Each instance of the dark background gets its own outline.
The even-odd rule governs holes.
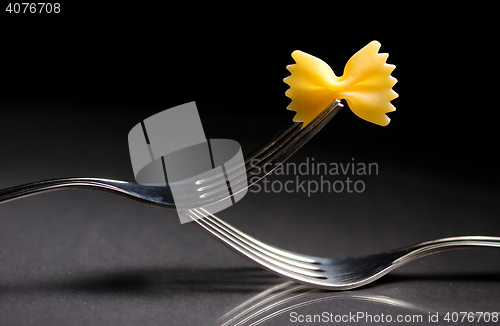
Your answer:
[[[71,176],[88,176],[133,181],[127,142],[128,131],[140,121],[160,111],[195,99],[207,137],[236,139],[248,154],[290,122],[294,113],[286,110],[286,65],[293,63],[290,53],[297,48],[325,60],[339,76],[348,58],[373,39],[382,42],[381,52],[390,53],[388,63],[398,66],[392,75],[399,80],[394,89],[399,95],[388,127],[380,127],[359,119],[346,107],[317,136],[291,159],[298,164],[312,157],[321,162],[377,162],[380,174],[364,178],[367,188],[363,194],[300,194],[249,193],[240,203],[219,215],[256,237],[291,250],[323,256],[344,256],[379,252],[435,238],[458,235],[500,235],[498,179],[496,81],[498,71],[495,21],[487,15],[493,8],[423,8],[417,5],[385,8],[297,5],[277,10],[257,5],[172,7],[143,4],[113,6],[63,3],[60,15],[9,14],[1,10],[0,123],[0,188],[46,179]],[[179,225],[175,212],[148,206],[104,193],[74,190],[44,194],[1,205],[0,249],[0,320],[2,324],[138,324],[195,325],[212,321],[280,279],[259,270],[189,225]],[[498,304],[499,254],[493,250],[444,253],[419,260],[358,291],[391,296],[434,309],[490,311]],[[389,308],[346,300],[335,303],[339,313],[367,309],[377,314]],[[329,305],[304,307],[300,313],[317,313],[334,308]],[[426,301],[430,293],[443,299],[430,303]],[[288,322],[286,316],[278,324]]]

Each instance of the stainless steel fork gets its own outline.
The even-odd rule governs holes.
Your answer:
[[[242,256],[265,269],[284,277],[314,287],[333,290],[351,289],[370,283],[398,267],[406,263],[430,254],[447,250],[480,247],[500,247],[500,237],[468,236],[439,239],[421,243],[393,251],[360,257],[336,258],[324,258],[299,254],[277,248],[259,241],[209,213],[201,205],[196,207],[176,207],[169,186],[148,186],[122,181],[93,178],[65,178],[37,182],[5,189],[0,191],[0,203],[48,191],[72,188],[88,188],[107,191],[144,202],[169,208],[177,208],[184,216],[193,219],[193,223]],[[245,159],[245,164],[249,187],[269,174],[299,149],[328,123],[343,105],[337,100],[329,106],[308,125],[302,128],[302,123],[292,123],[265,145]],[[216,176],[210,179],[193,181],[200,187],[190,202],[205,203],[212,203],[226,198],[221,191],[222,176]],[[228,170],[228,176],[235,179],[242,175],[232,175]]]
[[[198,193],[192,195],[183,199],[185,204],[175,203],[169,185],[146,185],[130,182],[109,179],[76,177],[70,178],[62,178],[40,181],[0,190],[0,203],[2,203],[32,195],[50,191],[75,188],[87,188],[109,192],[120,195],[149,204],[156,205],[172,209],[187,208],[196,208],[223,200],[227,198],[226,192],[220,190],[226,190],[226,180],[223,174],[219,175],[215,174],[208,179],[199,180],[191,179],[180,182],[191,182],[198,186]],[[344,106],[337,100],[331,104],[307,126],[302,129],[302,123],[291,123],[266,144],[245,158],[245,168],[248,179],[247,188],[258,182],[291,156],[324,127],[338,112]],[[237,185],[237,181],[242,176],[230,170],[226,172],[232,184]],[[237,166],[233,170],[242,171]],[[244,191],[243,187],[237,187],[240,191]]]

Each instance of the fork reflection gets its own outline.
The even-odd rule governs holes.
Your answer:
[[[255,325],[259,325],[275,317],[302,307],[332,300],[347,299],[371,302],[409,309],[415,311],[427,314],[430,312],[437,312],[436,310],[414,304],[410,302],[382,295],[352,292],[348,291],[340,292],[329,292],[319,289],[314,289],[307,286],[298,284],[292,281],[288,281],[265,290],[239,305],[218,319],[211,325],[224,326]]]
[[[259,325],[283,314],[290,313],[295,310],[306,306],[315,305],[334,300],[350,300],[378,304],[390,307],[406,309],[422,316],[422,321],[427,321],[431,315],[439,314],[439,320],[442,320],[446,313],[452,312],[456,310],[449,308],[454,306],[453,299],[449,297],[450,301],[440,305],[435,302],[430,304],[424,290],[420,296],[411,296],[414,302],[412,302],[384,294],[377,294],[378,289],[366,288],[347,291],[335,292],[316,289],[290,281],[288,281],[270,287],[235,307],[210,325],[225,326]],[[427,304],[416,303],[421,300]],[[462,309],[459,307],[453,307],[457,309]],[[478,313],[473,313],[476,317]],[[340,308],[336,306],[331,308]]]

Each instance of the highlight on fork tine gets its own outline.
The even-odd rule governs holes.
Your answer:
[[[284,94],[292,100],[287,109],[297,112],[292,121],[297,122],[303,122],[303,128],[307,125],[331,103],[336,99],[345,99],[349,107],[358,117],[381,126],[389,125],[390,119],[386,114],[397,109],[389,102],[399,96],[392,88],[398,80],[390,75],[396,66],[385,63],[388,57],[388,53],[378,53],[381,45],[378,41],[372,41],[352,56],[345,65],[343,76],[336,76],[330,66],[320,59],[301,51],[297,50],[292,53],[292,57],[297,63],[285,67],[292,73],[283,80],[291,87]]]

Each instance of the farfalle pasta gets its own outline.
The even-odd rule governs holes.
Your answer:
[[[307,125],[332,102],[337,99],[345,99],[351,110],[359,117],[370,122],[383,126],[389,125],[390,119],[385,113],[395,111],[395,107],[389,102],[399,96],[392,88],[398,81],[390,75],[396,66],[385,63],[388,57],[388,53],[378,53],[381,45],[378,41],[372,41],[352,56],[345,66],[343,75],[339,77],[336,76],[330,66],[320,59],[301,51],[293,51],[292,56],[296,63],[286,67],[292,74],[283,80],[290,86],[285,95],[292,99],[287,109],[298,112],[292,121],[303,122],[303,128]]]

